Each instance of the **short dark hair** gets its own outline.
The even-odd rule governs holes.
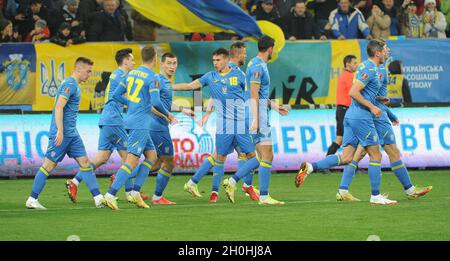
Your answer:
[[[132,49],[130,48],[124,48],[126,49],[121,49],[116,52],[115,59],[116,61],[119,66],[122,65],[124,59],[129,57],[132,53]]]
[[[246,47],[244,42],[240,41],[236,41],[238,42],[234,42],[230,47],[230,55],[232,56],[236,55],[236,51],[242,48],[245,48]]]
[[[375,39],[374,40],[370,40],[367,46],[367,53],[369,57],[374,57],[376,52],[378,51],[382,51],[385,45],[385,43],[383,40]]]
[[[161,58],[161,62],[165,62],[166,58],[176,58],[178,57],[174,54],[170,52],[167,52],[163,54]]]
[[[153,46],[147,46],[143,48],[141,52],[142,60],[144,63],[147,62],[152,62],[156,55],[156,52]]]
[[[227,51],[225,48],[219,48],[215,50],[212,54],[213,56],[218,55],[223,55],[224,57],[228,57],[229,55],[228,49]]]
[[[264,52],[271,47],[274,47],[275,43],[274,39],[269,36],[265,35],[263,35],[258,41],[258,51],[260,52]]]
[[[354,55],[350,55],[352,54],[345,56],[343,60],[344,68],[346,65],[346,64],[351,62],[353,58],[354,59],[356,59],[358,58]]]
[[[78,57],[76,60],[75,65],[82,63],[84,64],[91,65],[91,67],[94,63],[91,59],[84,57]]]
[[[306,5],[306,4],[305,0],[296,0],[294,4],[294,7],[296,4],[303,3]]]
[[[388,66],[388,69],[391,74],[402,74],[401,67],[401,61],[399,60],[393,60],[395,61],[390,62]]]

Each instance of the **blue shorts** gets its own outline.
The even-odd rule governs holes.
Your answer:
[[[61,162],[64,158],[66,154],[71,158],[76,158],[86,156],[86,152],[85,147],[82,140],[79,135],[72,137],[64,137],[61,146],[55,146],[54,141],[54,137],[49,137],[49,141],[47,150],[45,156],[47,158],[54,162]]]
[[[259,143],[263,142],[265,143],[270,142],[270,144],[272,144],[271,131],[270,131],[266,133],[259,132],[256,134],[252,134],[252,137],[254,144],[255,145]]]
[[[173,156],[174,154],[174,149],[170,133],[168,130],[164,131],[154,131],[150,130],[150,136],[156,148],[156,149],[158,156]]]
[[[116,149],[117,150],[126,150],[127,148],[127,138],[128,140],[127,134],[125,130],[122,126],[99,126],[100,131],[99,138],[98,146],[98,150],[107,150],[112,151]]]
[[[128,134],[127,145],[127,152],[135,155],[136,156],[140,157],[144,151],[146,151],[155,150],[155,149],[154,145],[150,136],[149,130],[143,129],[130,129],[126,131],[129,133]]]
[[[388,120],[374,120],[374,124],[380,139],[380,145],[383,145],[396,144],[396,141],[394,132],[390,121]]]
[[[244,153],[249,153],[255,151],[254,144],[252,138],[249,134],[216,134],[216,150],[217,154],[225,156],[233,152],[233,151],[237,145],[239,152]]]
[[[356,149],[359,143],[364,147],[380,144],[379,143],[378,133],[375,127],[374,123],[372,119],[352,119],[344,118],[344,130],[343,143],[343,147],[350,145]]]

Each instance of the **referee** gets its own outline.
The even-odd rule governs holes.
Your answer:
[[[327,156],[330,155],[335,154],[342,144],[343,134],[344,129],[343,124],[345,114],[351,102],[351,97],[349,96],[349,92],[352,85],[354,74],[358,65],[356,56],[352,55],[346,55],[343,61],[344,65],[344,71],[339,77],[337,87],[336,103],[337,107],[336,112],[336,119],[337,123],[336,132],[336,138],[329,148],[328,147]]]

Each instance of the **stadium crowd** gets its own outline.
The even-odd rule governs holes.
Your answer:
[[[257,20],[268,20],[280,26],[283,30],[287,40],[326,39],[368,39],[403,35],[409,38],[445,38],[449,36],[450,12],[450,0],[287,0],[232,0]],[[0,0],[0,42],[35,42],[50,41],[63,46],[92,41],[157,41],[157,28],[161,26],[132,9],[124,0]],[[222,33],[215,34],[198,32],[185,36],[188,41],[205,41],[239,39],[237,35]]]

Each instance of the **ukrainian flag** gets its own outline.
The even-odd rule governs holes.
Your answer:
[[[265,34],[270,36],[275,39],[275,52],[279,52],[284,46],[284,35],[281,29],[276,25],[267,21],[258,21],[258,23],[240,7],[228,0],[127,0],[133,8],[146,17],[157,23],[182,33],[199,32],[233,32],[243,37],[251,37],[258,38]]]

